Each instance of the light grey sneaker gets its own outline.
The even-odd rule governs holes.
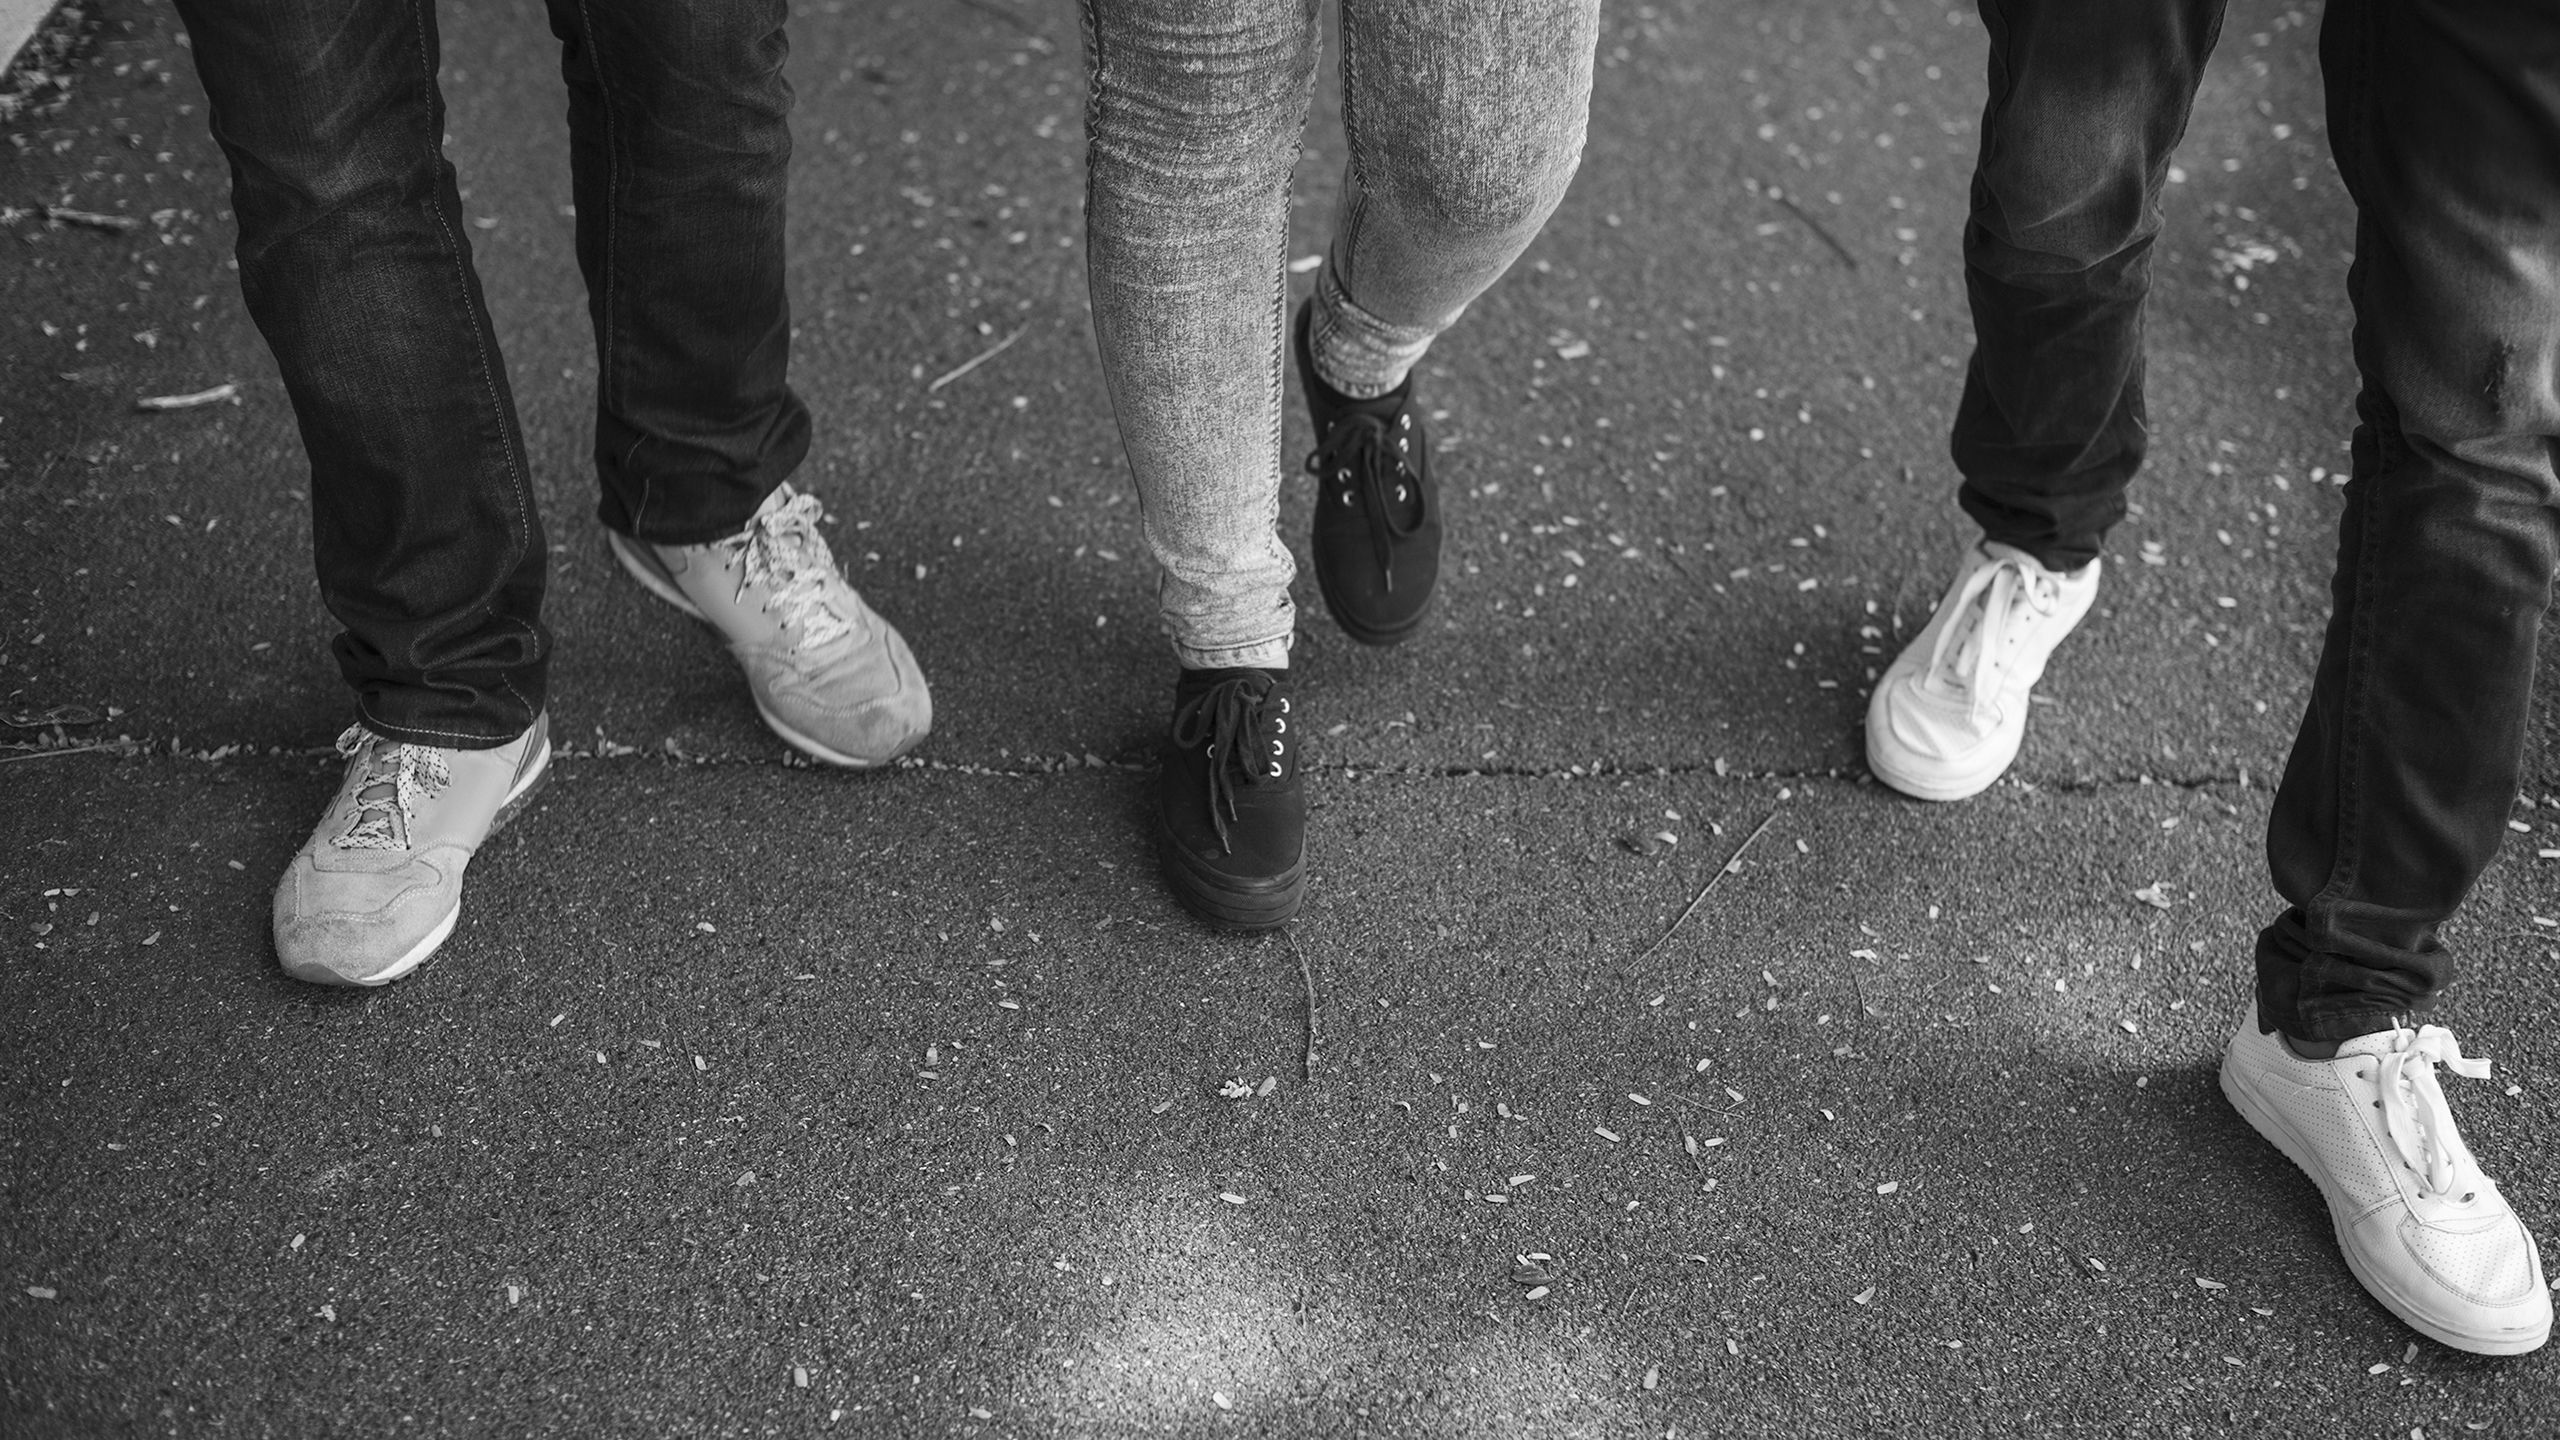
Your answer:
[[[2328,1205],[2339,1246],[2352,1273],[2376,1299],[2413,1328],[2449,1347],[2489,1355],[2521,1354],[2541,1347],[2549,1337],[2554,1312],[2535,1241],[2472,1156],[2455,1126],[2435,1073],[2438,1064],[2467,1077],[2488,1078],[2488,1061],[2463,1056],[2452,1032],[2437,1026],[2395,1029],[2347,1041],[2332,1060],[2302,1059],[2277,1034],[2261,1031],[2254,1002],[2242,1018],[2220,1068],[2223,1093],[2245,1119],[2314,1181]]]
[[[720,633],[742,666],[757,708],[770,729],[797,749],[828,764],[861,769],[886,764],[919,743],[931,729],[932,701],[925,679],[901,635],[844,580],[817,525],[823,513],[819,499],[784,484],[774,492],[740,533],[694,547],[655,545],[608,531],[609,546],[620,564],[650,592]]]
[[[492,750],[456,750],[392,741],[353,725],[339,737],[337,748],[350,762],[336,797],[279,882],[273,905],[273,941],[282,967],[296,979],[323,985],[384,985],[416,969],[443,943],[458,921],[465,868],[485,839],[519,812],[548,774],[547,716],[538,715],[523,736]]]

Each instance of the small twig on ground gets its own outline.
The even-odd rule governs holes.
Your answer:
[[[1772,810],[1743,839],[1726,860],[1706,882],[1662,936],[1633,958],[1630,964],[1641,963],[1666,944],[1691,915],[1696,911],[1723,876],[1737,869],[1743,854],[1775,818],[1777,811]]]
[[[928,393],[932,393],[965,376],[1002,353],[1020,339],[1030,327],[1025,324],[987,350],[934,380],[928,386]]]
[[[48,220],[60,224],[77,225],[114,232],[128,232],[140,228],[142,221],[136,217],[100,213],[47,204],[42,210]]]
[[[39,749],[0,758],[0,765],[12,762],[110,750],[117,747],[105,744],[89,744],[80,746]]]
[[[192,393],[138,398],[135,409],[146,412],[173,411],[217,403],[227,400],[238,402],[239,388],[237,382],[227,382],[208,389]]]
[[[1305,999],[1305,1045],[1302,1060],[1302,1079],[1311,1082],[1319,1060],[1318,1043],[1317,997],[1309,960],[1295,939],[1293,928],[1283,927],[1282,936],[1299,965]]]
[[[1854,271],[1860,268],[1858,258],[1818,220],[1784,193],[1775,193],[1773,198],[1803,223]]]

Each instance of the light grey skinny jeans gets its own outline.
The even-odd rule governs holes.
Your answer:
[[[1316,0],[1082,0],[1089,77],[1089,278],[1100,352],[1141,502],[1147,543],[1161,568],[1160,613],[1181,664],[1192,667],[1285,667],[1294,626],[1292,557],[1278,535],[1289,183],[1312,98],[1320,41]],[[1562,198],[1583,151],[1599,0],[1341,0],[1348,166],[1334,234],[1316,290],[1311,339],[1317,369],[1338,391],[1368,397],[1394,389],[1429,346],[1527,247]]]

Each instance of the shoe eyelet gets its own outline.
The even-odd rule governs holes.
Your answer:
[[[1276,758],[1285,755],[1285,748],[1282,742],[1275,739],[1271,744],[1272,753]]]
[[[1352,478],[1351,472],[1346,469],[1337,470],[1337,480],[1348,483]]]
[[[1354,495],[1347,489],[1340,493],[1341,502],[1346,508],[1355,505]]]
[[[1399,485],[1394,493],[1394,500],[1400,503],[1407,499],[1407,491],[1406,487]]]
[[[1288,697],[1284,696],[1280,698],[1280,709],[1284,715],[1290,712],[1290,701]]]
[[[1270,778],[1277,779],[1282,778],[1284,773],[1283,768],[1280,764],[1274,763],[1269,770],[1269,774]]]
[[[1400,413],[1398,422],[1399,428],[1406,429],[1411,429],[1412,419],[1410,413]]]
[[[1286,719],[1281,717],[1275,717],[1274,723],[1276,730],[1280,733],[1285,734],[1287,729]]]

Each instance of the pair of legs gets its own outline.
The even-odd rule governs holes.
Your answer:
[[[468,855],[542,775],[549,634],[540,617],[548,551],[513,399],[470,253],[454,169],[445,159],[434,7],[388,0],[180,0],[217,138],[232,167],[242,289],[291,395],[311,466],[315,561],[325,603],[345,627],[334,648],[360,715],[347,787],[277,895],[277,941],[288,969],[309,979],[377,983],[420,962],[452,925]],[[790,141],[784,4],[654,0],[607,6],[552,0],[568,97],[577,242],[599,354],[594,458],[616,554],[653,591],[714,624],[746,663],[759,708],[786,738],[824,759],[872,764],[919,738],[930,706],[901,641],[843,585],[814,530],[816,501],[786,491],[810,441],[810,414],[789,386],[783,226]]]
[[[1347,162],[1337,223],[1314,293],[1292,334],[1285,267],[1290,181],[1314,89],[1320,41],[1317,0],[1083,0],[1089,70],[1089,249],[1096,334],[1161,580],[1160,613],[1183,672],[1164,798],[1168,876],[1184,900],[1213,922],[1242,926],[1277,925],[1295,913],[1303,881],[1297,735],[1284,678],[1295,621],[1292,555],[1278,534],[1285,346],[1294,349],[1317,429],[1320,503],[1314,546],[1327,597],[1347,630],[1372,643],[1404,638],[1419,622],[1436,569],[1437,516],[1410,375],[1427,348],[1516,260],[1558,204],[1580,160],[1597,32],[1597,0],[1344,0],[1341,24]]]
[[[2286,910],[2258,936],[2256,998],[2225,1059],[2222,1083],[2237,1109],[2323,1187],[2351,1267],[2376,1297],[2423,1332],[2463,1348],[2506,1354],[2543,1344],[2552,1314],[2536,1251],[2454,1131],[2433,1067],[2485,1075],[2440,1028],[2416,1024],[2453,975],[2439,933],[2495,854],[2516,793],[2538,635],[2560,547],[2560,16],[2528,0],[2330,0],[2320,42],[2333,154],[2358,211],[2357,255],[2349,279],[2362,390],[2325,647],[2269,823],[2268,861]],[[1887,780],[1926,796],[1933,765],[2023,719],[2026,690],[2095,591],[2098,549],[2143,451],[2140,314],[2160,180],[2221,17],[2211,0],[2110,7],[1981,0],[1993,41],[1992,92],[1965,251],[1978,340],[1954,434],[1964,507],[1985,537],[1925,632],[1881,683],[1869,714],[1869,750]],[[1977,790],[2015,753],[2014,729],[1990,773],[1960,776]]]

